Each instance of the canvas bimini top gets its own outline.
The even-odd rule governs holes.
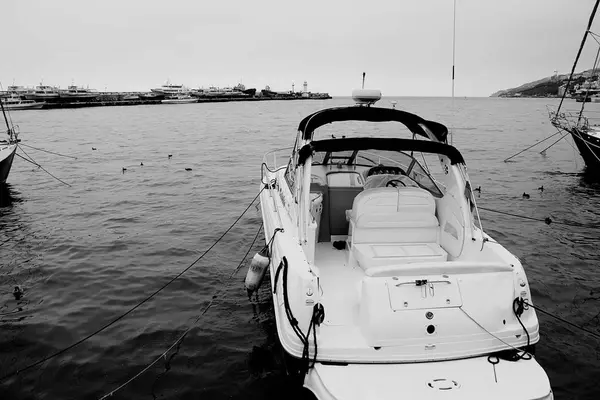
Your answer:
[[[329,123],[347,121],[388,122],[398,122],[403,124],[413,133],[424,137],[429,138],[423,127],[424,126],[432,133],[439,142],[447,143],[448,130],[446,126],[437,122],[426,120],[414,114],[396,109],[374,107],[356,106],[351,106],[347,107],[340,107],[330,108],[319,111],[305,117],[300,123],[298,128],[305,140],[312,140],[314,131],[318,128]]]

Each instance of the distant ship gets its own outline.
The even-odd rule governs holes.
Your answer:
[[[261,90],[261,94],[264,96],[271,97],[277,96],[279,94],[276,92],[272,91],[269,85],[265,86],[265,89]]]
[[[176,95],[171,97],[170,97],[163,100],[161,102],[165,104],[177,104],[194,103],[198,101],[199,100],[189,95]]]
[[[152,92],[148,92],[150,93],[139,93],[138,95],[141,100],[161,100],[165,98],[165,95],[162,93]]]
[[[70,85],[72,86],[68,86],[68,89],[59,91],[59,95],[61,99],[73,100],[77,101],[78,100],[89,100],[97,98],[99,95],[96,89],[91,89],[87,88],[79,87],[75,85]]]
[[[24,95],[25,99],[29,100],[40,101],[45,101],[59,98],[60,92],[58,88],[56,87],[45,85],[38,85],[33,92],[28,92]]]
[[[33,100],[22,100],[20,96],[13,93],[8,97],[0,99],[5,110],[19,110],[34,109],[38,109],[42,108],[45,104],[44,102],[37,102]]]
[[[243,97],[254,96],[256,92],[256,88],[248,89],[241,83],[233,87],[228,87],[220,88],[211,86],[207,89],[201,88],[192,90],[191,95],[198,97]]]
[[[159,88],[155,88],[151,89],[151,92],[161,94],[166,96],[179,95],[185,95],[189,94],[191,90],[183,85],[173,85],[168,81]]]
[[[17,94],[15,95],[23,96],[29,93],[33,93],[33,89],[24,87],[25,86],[19,86],[13,85],[7,87],[7,91],[6,92],[10,94]]]
[[[254,96],[256,92],[256,88],[245,89],[247,88],[242,84],[240,83],[234,87],[234,91],[235,90],[248,95],[250,96]]]

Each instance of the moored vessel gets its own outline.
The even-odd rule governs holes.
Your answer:
[[[90,100],[96,99],[99,95],[96,89],[92,89],[80,87],[75,85],[71,85],[65,90],[59,91],[59,95],[60,99],[71,101],[75,101]]]
[[[60,92],[59,88],[52,86],[44,85],[36,86],[35,91],[25,94],[24,98],[28,100],[41,101],[46,101],[60,98]]]
[[[190,93],[191,89],[183,85],[171,84],[169,80],[165,84],[158,88],[151,89],[151,92],[167,96],[186,95]]]
[[[310,114],[300,122],[293,147],[266,153],[261,170],[260,200],[269,260],[270,281],[278,339],[286,355],[286,368],[320,399],[500,399],[551,400],[553,396],[548,377],[535,358],[535,345],[539,340],[539,325],[526,275],[520,260],[482,230],[463,155],[447,142],[448,130],[444,125],[401,110],[371,106],[380,95],[378,91],[354,91],[353,96],[361,105],[330,108]],[[395,123],[411,132],[409,138],[379,137],[367,129],[369,123]],[[350,137],[347,127],[331,134],[338,122],[355,123],[361,133]],[[320,127],[331,124],[326,139],[317,135]]]
[[[0,99],[3,105],[6,110],[20,110],[35,109],[39,109],[44,108],[45,102],[37,102],[33,100],[23,100],[20,96],[12,94],[14,95]]]
[[[198,102],[198,99],[188,95],[176,95],[178,96],[173,96],[164,99],[160,101],[165,104],[179,104],[194,103]]]
[[[8,178],[19,141],[18,137],[18,133],[15,126],[14,126],[9,123],[9,119],[6,115],[7,111],[5,108],[3,100],[0,104],[0,109],[7,128],[5,132],[7,136],[0,137],[0,185],[4,184]]]

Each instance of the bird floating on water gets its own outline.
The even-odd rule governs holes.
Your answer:
[[[530,195],[524,192],[522,196],[524,199],[529,199],[530,197]]]
[[[192,171],[192,168],[185,168],[186,171]]]
[[[97,150],[97,148],[93,147],[92,146],[92,150]]]
[[[537,189],[542,192],[544,191],[544,189],[543,184],[542,186]]]
[[[481,186],[478,186],[478,187],[474,189],[474,191],[481,192]]]
[[[168,157],[168,159],[171,159],[172,158],[172,154],[169,154]]]
[[[17,285],[14,287],[13,296],[14,296],[16,300],[20,300],[22,297],[24,293],[22,289],[19,285]]]
[[[123,174],[126,170],[127,172],[127,168],[123,167],[122,170]]]
[[[142,163],[141,161],[140,166],[144,166],[143,161]]]

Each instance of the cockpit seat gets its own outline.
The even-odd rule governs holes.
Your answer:
[[[349,239],[351,258],[366,272],[369,268],[418,262],[441,261],[447,261],[447,254],[441,247],[439,243],[440,236],[439,223],[435,215],[435,202],[432,194],[422,188],[408,187],[381,187],[362,191],[354,200],[352,210],[348,211],[347,216],[350,223],[350,235]]]

